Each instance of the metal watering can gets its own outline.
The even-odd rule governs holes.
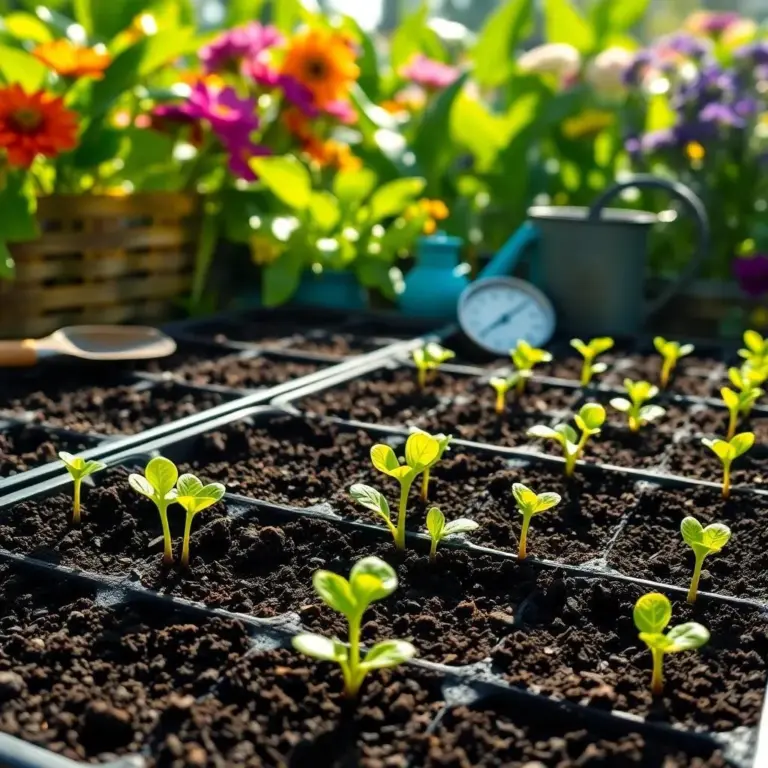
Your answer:
[[[710,235],[709,221],[703,202],[685,185],[649,175],[639,175],[611,187],[601,194],[590,208],[580,207],[532,206],[528,212],[529,220],[518,229],[480,274],[481,278],[509,275],[523,254],[533,246],[536,250],[531,266],[531,279],[551,300],[558,314],[558,326],[571,335],[632,335],[640,332],[648,318],[668,303],[700,270],[708,254]],[[686,211],[696,221],[697,235],[693,255],[680,276],[648,304],[644,295],[648,247],[648,234],[659,217],[651,212],[605,207],[612,198],[628,188],[664,189],[683,203]]]

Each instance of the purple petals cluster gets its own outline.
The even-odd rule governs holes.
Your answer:
[[[244,26],[225,31],[199,51],[199,57],[206,73],[239,72],[244,62],[257,59],[266,51],[283,43],[284,39],[280,32],[273,26],[264,26],[256,21]]]
[[[759,254],[747,257],[741,257],[734,260],[733,265],[734,274],[742,290],[751,297],[758,298],[768,294],[768,254]]]

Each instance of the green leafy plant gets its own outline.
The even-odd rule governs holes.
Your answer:
[[[761,334],[753,330],[746,330],[743,336],[745,347],[739,350],[739,355],[746,360],[751,367],[759,369],[768,366],[768,339],[763,337]]]
[[[441,460],[445,452],[448,448],[453,436],[444,434],[430,435],[422,430],[415,429],[415,433],[422,433],[434,438],[439,444],[439,451],[437,456],[423,472],[422,475],[421,498],[425,504],[428,500],[428,493],[431,469]]]
[[[681,524],[681,532],[683,539],[693,550],[695,557],[694,571],[687,598],[689,603],[695,602],[702,568],[704,560],[707,555],[720,552],[731,537],[731,531],[726,525],[717,523],[711,524],[704,527],[694,518],[689,516],[684,518]]]
[[[654,337],[654,346],[663,359],[660,377],[660,384],[662,388],[666,388],[673,372],[680,358],[689,355],[694,351],[695,347],[690,344],[681,344],[675,341],[669,341],[660,336]]]
[[[225,486],[219,483],[213,483],[205,485],[193,474],[185,474],[178,478],[176,501],[186,510],[186,516],[181,561],[182,567],[189,567],[189,547],[192,521],[198,513],[218,502],[224,496]]]
[[[724,470],[722,492],[723,498],[729,498],[731,486],[731,468],[733,461],[743,455],[754,445],[755,437],[753,433],[746,432],[736,435],[729,440],[703,438],[702,443],[713,451],[722,462]]]
[[[499,416],[504,413],[506,406],[506,398],[508,391],[517,385],[520,380],[520,373],[514,373],[507,377],[494,377],[490,379],[489,383],[496,393],[495,406],[495,411]]]
[[[370,603],[387,597],[394,592],[398,585],[397,577],[392,567],[377,557],[366,557],[355,564],[351,570],[349,580],[327,570],[316,571],[313,576],[313,586],[318,595],[329,607],[345,616],[348,622],[348,646],[337,640],[315,634],[303,633],[293,637],[293,645],[296,650],[316,659],[338,663],[341,667],[344,683],[344,692],[349,697],[356,697],[366,676],[372,670],[395,667],[413,658],[417,652],[411,643],[400,640],[388,640],[375,644],[361,660],[360,637],[362,618]]]
[[[405,464],[400,464],[392,448],[384,444],[373,445],[370,454],[372,463],[375,468],[387,475],[396,479],[400,485],[400,494],[397,526],[393,525],[390,519],[389,506],[384,497],[377,491],[369,486],[360,484],[353,485],[350,492],[354,499],[383,518],[393,534],[396,546],[400,549],[405,549],[405,530],[407,499],[412,485],[417,476],[434,463],[440,455],[441,445],[439,440],[424,432],[417,432],[408,437],[405,448]]]
[[[156,506],[160,516],[164,540],[164,549],[163,562],[169,566],[173,561],[172,541],[167,514],[168,507],[177,501],[176,483],[178,479],[178,471],[174,463],[165,457],[155,457],[149,461],[144,470],[144,476],[134,473],[130,473],[128,481],[132,489],[151,500]]]
[[[709,631],[703,626],[694,622],[685,623],[672,628],[664,635],[664,631],[671,620],[672,610],[671,604],[667,597],[659,593],[651,593],[641,596],[634,607],[633,617],[635,625],[639,631],[639,638],[645,643],[652,653],[653,665],[651,688],[655,696],[663,692],[663,658],[665,654],[697,649],[707,643],[710,637]]]
[[[84,478],[98,471],[105,469],[107,465],[103,462],[91,460],[86,460],[82,457],[74,455],[65,451],[59,451],[58,456],[63,463],[72,478],[74,487],[73,496],[73,509],[72,524],[77,526],[80,522],[81,512],[81,485]]]
[[[578,436],[575,430],[569,424],[560,424],[552,428],[541,425],[537,425],[528,430],[527,435],[533,437],[554,440],[562,446],[565,460],[565,476],[573,476],[577,460],[581,457],[589,437],[598,435],[606,417],[605,409],[601,405],[594,403],[586,403],[580,410],[574,419],[582,434]]]
[[[646,403],[657,395],[659,391],[658,387],[645,381],[634,382],[626,378],[623,384],[630,399],[622,398],[614,398],[610,400],[610,405],[617,410],[627,414],[630,431],[638,432],[642,426],[663,416],[667,412],[660,406]]]
[[[594,375],[603,373],[607,368],[606,363],[596,363],[595,359],[600,355],[614,347],[614,340],[609,337],[599,337],[591,339],[587,344],[580,339],[572,339],[570,343],[572,347],[578,351],[584,358],[580,380],[581,386],[585,387],[589,385]]]
[[[445,538],[462,533],[467,533],[476,530],[480,525],[476,522],[466,518],[462,518],[447,522],[441,510],[437,507],[431,507],[427,514],[426,524],[427,530],[432,540],[430,552],[430,561],[435,561],[438,544]]]
[[[454,352],[436,343],[429,343],[420,348],[413,350],[412,357],[417,370],[418,383],[420,388],[424,389],[431,378],[433,378],[436,372],[442,364],[455,357]]]
[[[517,373],[516,385],[518,394],[523,394],[526,382],[533,374],[533,370],[536,365],[552,361],[552,355],[545,350],[533,347],[523,339],[519,340],[515,349],[510,352],[511,358]]]
[[[740,418],[747,419],[757,400],[764,394],[764,390],[753,383],[753,369],[745,369],[730,368],[729,373],[729,379],[739,390],[737,392],[727,386],[720,389],[722,399],[729,413],[729,423],[726,437],[730,440],[736,432]]]
[[[548,492],[537,494],[522,483],[515,483],[512,487],[512,491],[519,510],[523,517],[523,520],[519,544],[518,557],[521,561],[527,557],[527,539],[528,531],[532,518],[558,505],[561,501],[561,496],[553,492]]]

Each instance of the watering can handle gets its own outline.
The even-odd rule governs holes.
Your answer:
[[[710,228],[708,216],[704,204],[694,192],[683,184],[651,175],[636,175],[625,181],[614,185],[601,194],[592,206],[589,213],[589,219],[599,219],[602,211],[610,200],[623,191],[630,188],[645,189],[660,189],[668,191],[674,197],[680,200],[696,221],[697,233],[696,249],[690,261],[677,279],[661,295],[651,302],[646,311],[646,318],[658,311],[672,299],[701,269],[708,255],[710,239]]]

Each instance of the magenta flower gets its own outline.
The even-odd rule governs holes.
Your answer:
[[[300,82],[289,76],[284,75],[280,75],[279,80],[279,88],[283,93],[287,101],[294,105],[305,115],[310,118],[315,118],[321,113],[315,104],[312,92]]]
[[[749,296],[756,298],[768,294],[768,255],[764,254],[757,255],[735,259],[733,265],[734,274],[742,290]]]
[[[217,136],[223,143],[235,136],[249,136],[259,125],[256,103],[251,99],[239,97],[234,88],[228,87],[218,90],[199,82],[193,88],[186,104],[181,109],[194,119],[206,121]]]
[[[328,103],[325,107],[325,113],[334,118],[341,123],[348,125],[356,124],[358,117],[357,113],[348,101],[340,100]]]
[[[265,88],[271,90],[280,87],[280,72],[270,64],[266,57],[262,55],[245,60],[242,65],[242,74],[247,78]]]
[[[460,75],[460,70],[455,67],[430,59],[421,54],[416,54],[406,67],[401,70],[401,76],[429,90],[439,90],[450,86]]]
[[[199,56],[206,73],[225,72],[239,72],[243,61],[249,58],[254,58],[264,51],[282,43],[284,38],[276,28],[271,26],[264,26],[257,22],[253,22],[247,25],[226,31],[200,50]]]
[[[249,139],[244,140],[234,139],[230,143],[225,145],[229,155],[229,168],[233,175],[238,178],[246,181],[253,182],[258,180],[257,176],[249,165],[249,160],[254,157],[265,156],[272,154],[270,149],[254,142]]]

